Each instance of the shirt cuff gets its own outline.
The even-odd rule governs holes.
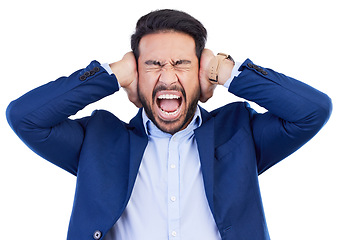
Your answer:
[[[101,66],[102,67],[106,70],[109,75],[114,74],[111,69],[108,63],[102,63]],[[119,81],[117,81],[119,88],[120,90],[121,87]]]
[[[102,63],[101,66],[102,67],[109,73],[107,74],[111,74],[109,75],[113,74],[113,73],[108,63]]]
[[[242,72],[238,70],[242,64],[241,62],[235,62],[235,64],[233,68],[231,73],[231,77],[225,82],[224,87],[229,88],[230,85],[234,78],[235,77],[236,77]]]

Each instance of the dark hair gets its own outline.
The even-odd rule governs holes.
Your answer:
[[[142,37],[148,34],[161,32],[166,31],[172,31],[185,33],[191,36],[195,40],[196,48],[196,54],[199,60],[204,49],[207,37],[207,32],[203,25],[196,19],[190,15],[184,12],[176,10],[164,9],[151,12],[148,14],[140,18],[137,23],[135,33],[131,37],[131,47],[137,61],[139,57],[139,44]]]

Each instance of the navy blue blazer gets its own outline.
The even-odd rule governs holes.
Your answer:
[[[303,83],[272,70],[257,66],[247,59],[240,68],[241,74],[233,80],[229,88],[230,92],[245,99],[255,102],[269,111],[263,114],[256,113],[246,102],[237,102],[226,105],[210,113],[201,108],[203,123],[195,132],[201,164],[207,200],[223,240],[260,240],[269,239],[258,182],[258,175],[294,152],[317,133],[329,118],[332,107],[330,98],[323,93]],[[119,90],[115,75],[108,74],[95,60],[89,66],[74,73],[68,77],[63,77],[33,90],[14,101],[7,108],[7,119],[13,130],[33,151],[54,164],[77,176],[77,183],[73,208],[68,233],[68,240],[102,239],[106,233],[121,216],[129,200],[148,139],[143,127],[141,110],[127,125],[111,113],[103,110],[94,111],[91,116],[75,120],[67,118],[87,105]]]

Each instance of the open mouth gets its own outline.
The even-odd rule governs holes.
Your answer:
[[[182,97],[181,93],[177,91],[161,91],[157,93],[156,98],[156,103],[158,107],[159,111],[159,116],[164,120],[169,120],[167,121],[175,120],[179,116],[183,98]]]

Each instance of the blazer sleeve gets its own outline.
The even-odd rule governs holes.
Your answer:
[[[248,100],[254,102],[268,110],[265,114],[259,114],[246,106],[250,113],[250,123],[253,134],[257,158],[258,173],[260,174],[281,160],[295,151],[314,136],[324,125],[329,118],[332,110],[332,106],[331,99],[325,94],[299,81],[280,73],[255,65],[251,60],[247,59],[241,66],[239,71],[242,71],[239,76],[234,78],[229,88],[230,92],[238,96]]]
[[[89,117],[76,120],[72,120],[67,117],[75,114],[89,104],[99,100],[113,93],[119,89],[117,80],[114,74],[109,75],[105,69],[96,61],[92,61],[86,68],[76,71],[68,77],[62,77],[37,88],[27,93],[9,104],[6,111],[6,117],[11,127],[21,140],[36,153],[54,164],[71,173],[77,176],[78,159],[83,141],[85,132],[85,127]]]

